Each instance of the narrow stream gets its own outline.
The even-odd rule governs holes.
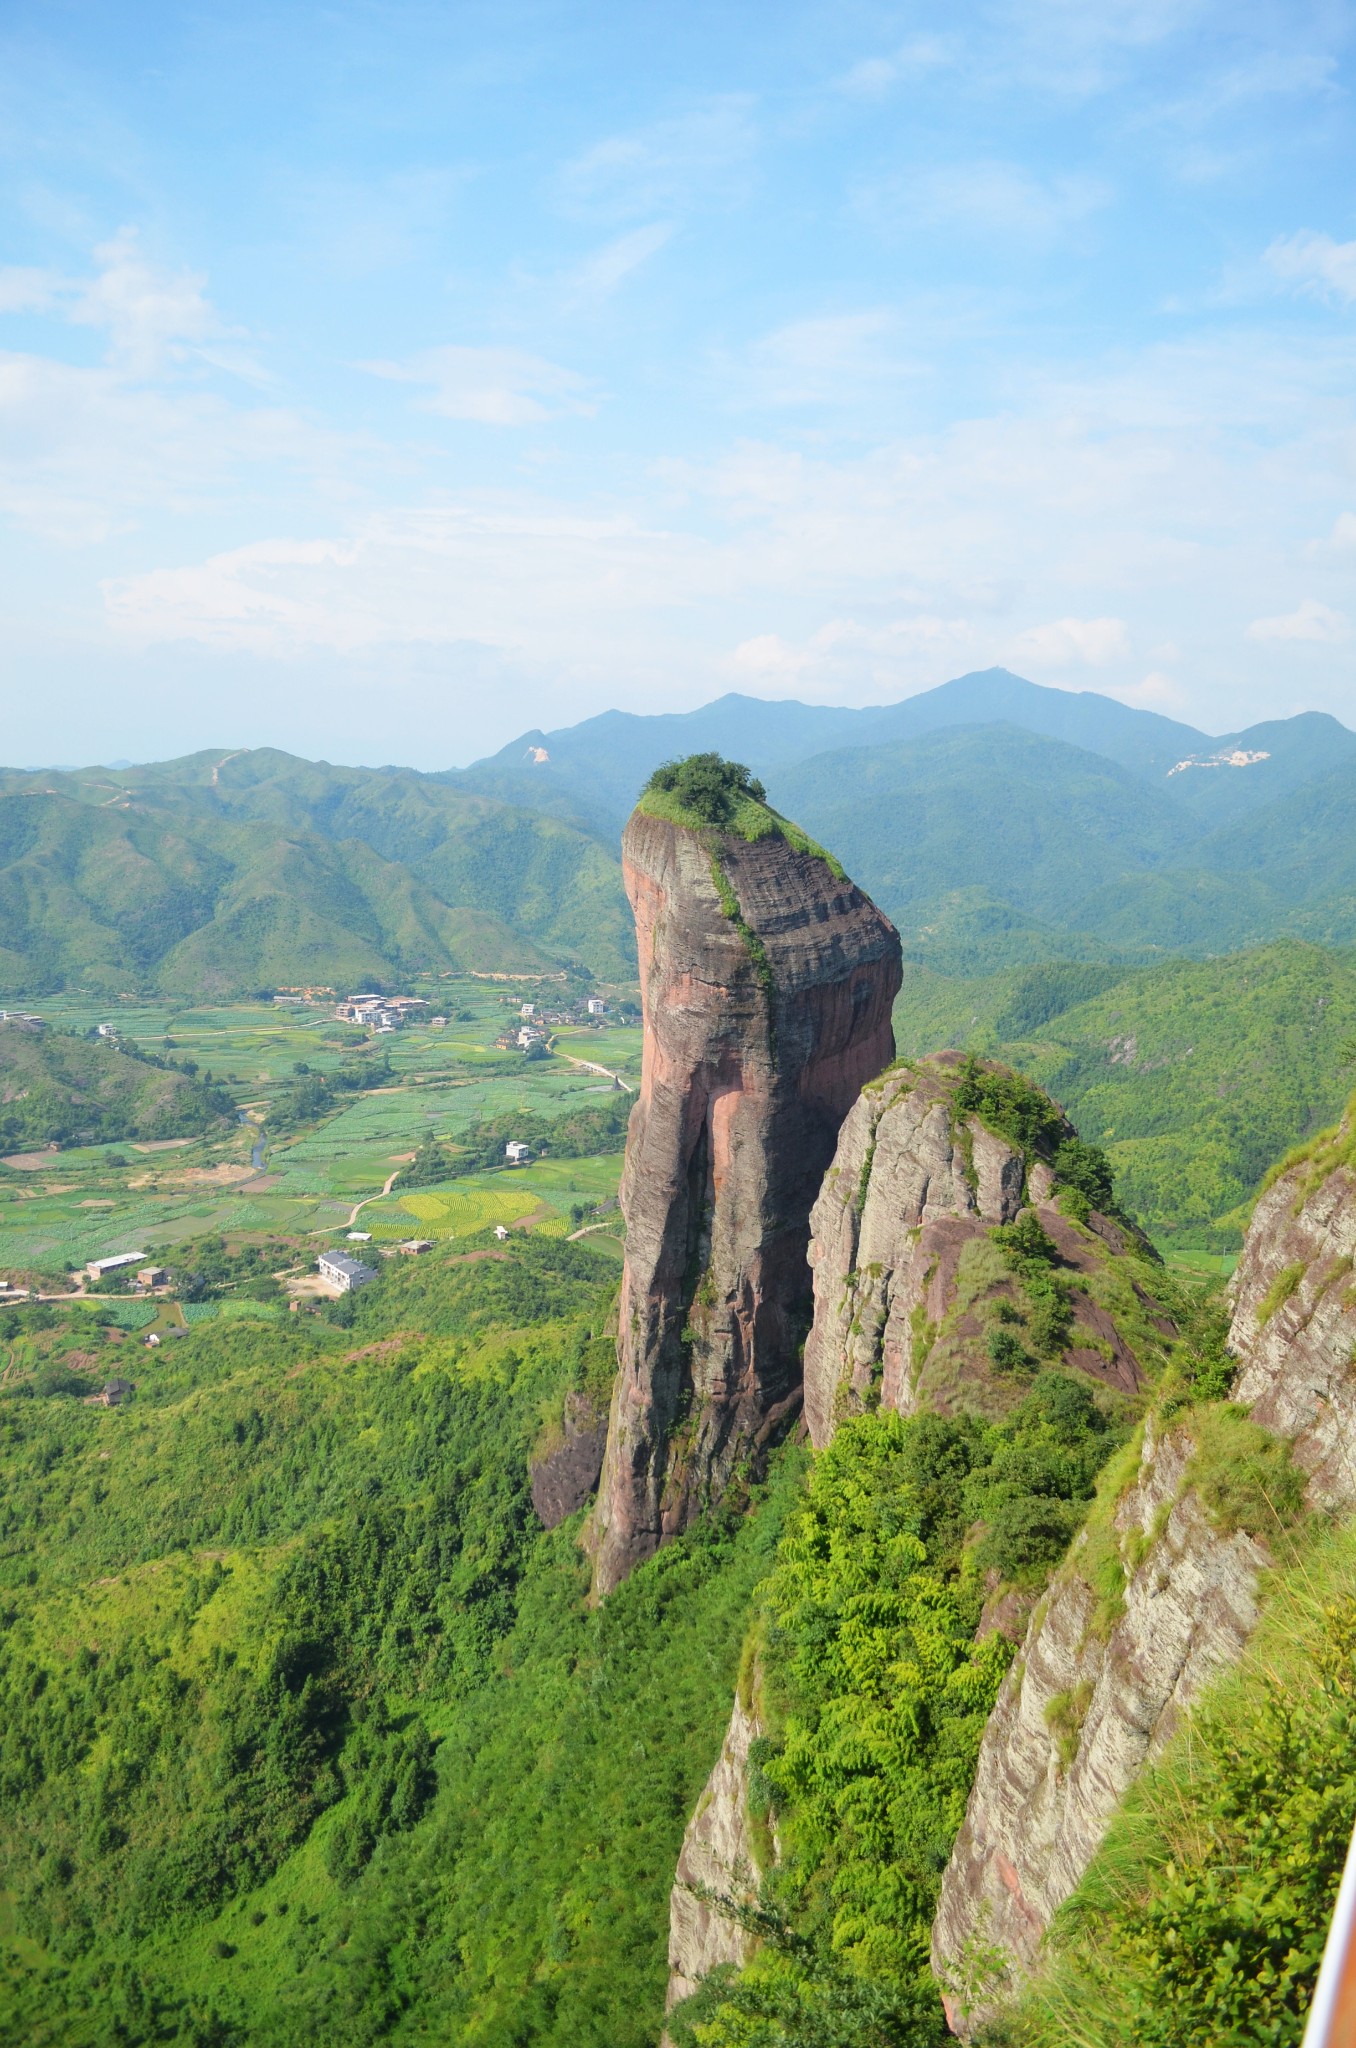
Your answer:
[[[254,1171],[263,1172],[265,1143],[264,1135],[260,1133],[253,1145],[251,1157]],[[249,1125],[251,1120],[244,1110],[238,1110],[238,1121],[243,1124]]]

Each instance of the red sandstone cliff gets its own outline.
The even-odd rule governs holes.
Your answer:
[[[641,1090],[631,1118],[621,1199],[627,1230],[615,1383],[605,1461],[592,1531],[596,1588],[604,1593],[718,1495],[742,1456],[767,1438],[800,1398],[799,1350],[810,1309],[809,1215],[842,1121],[862,1087],[892,1056],[891,1006],[901,982],[900,948],[894,928],[854,885],[774,831],[754,842],[710,828],[699,833],[638,809],[623,838],[624,876],[637,923],[645,1033]]]

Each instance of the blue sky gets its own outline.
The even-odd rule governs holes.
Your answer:
[[[1061,688],[1098,689],[1220,731],[1312,706],[1356,722],[1356,205],[1351,5],[1193,0],[1026,0],[979,6],[612,4],[127,6],[9,0],[0,18],[0,636],[6,761],[161,757],[208,745],[274,744],[338,760],[447,765],[604,708],[681,709],[730,690],[848,704],[892,700],[994,661]]]

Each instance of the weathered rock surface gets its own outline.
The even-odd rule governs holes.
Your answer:
[[[1356,1173],[1344,1157],[1354,1143],[1348,1122],[1332,1147],[1316,1147],[1313,1155],[1279,1177],[1258,1202],[1232,1286],[1234,1308],[1229,1343],[1241,1362],[1233,1397],[1252,1405],[1252,1419],[1292,1441],[1294,1459],[1309,1475],[1308,1498],[1329,1511],[1356,1504],[1356,1285],[1352,1284],[1356,1249]]]
[[[1036,1613],[986,1729],[965,1821],[945,1874],[933,1932],[933,1966],[944,1987],[952,2029],[962,2034],[991,2015],[1015,1977],[1032,1964],[1050,1918],[1082,1878],[1118,1806],[1144,1764],[1161,1749],[1185,1708],[1211,1678],[1238,1658],[1257,1619],[1258,1575],[1271,1560],[1263,1546],[1242,1531],[1221,1535],[1184,1479],[1194,1445],[1184,1428],[1158,1439],[1147,1429],[1138,1477],[1116,1506],[1115,1528],[1126,1584],[1123,1610],[1113,1627],[1081,1570],[1079,1545]],[[1002,1950],[1009,1968],[975,1976],[974,1955]]]
[[[753,1901],[757,1895],[760,1872],[747,1806],[749,1745],[763,1732],[756,1707],[737,1696],[721,1751],[686,1830],[670,1899],[669,1982],[666,2009],[694,1993],[708,1973],[721,1964],[743,1965],[752,1953],[753,1939],[737,1920],[720,1910],[717,1900]]]
[[[1068,1221],[1053,1205],[1054,1178],[1046,1162],[1027,1163],[1021,1149],[955,1110],[953,1100],[963,1062],[959,1053],[942,1053],[927,1061],[900,1067],[868,1084],[843,1125],[833,1161],[812,1213],[810,1259],[814,1275],[815,1313],[805,1355],[805,1412],[813,1443],[822,1448],[842,1417],[874,1398],[894,1409],[1004,1406],[1025,1391],[1019,1380],[998,1385],[984,1352],[986,1317],[1014,1292],[987,1241],[993,1226],[1013,1221],[1028,1199],[1076,1281],[1074,1336],[1065,1361],[1129,1395],[1144,1383],[1140,1359],[1120,1319],[1099,1299],[1110,1256],[1131,1248],[1125,1231],[1097,1214],[1086,1232]],[[1172,1324],[1141,1294],[1145,1316],[1167,1335]]]
[[[615,1390],[594,1527],[595,1588],[604,1593],[720,1492],[740,1458],[759,1445],[800,1399],[799,1347],[809,1312],[808,1216],[845,1113],[894,1051],[889,1011],[901,980],[899,942],[892,926],[852,884],[775,833],[751,843],[733,835],[695,832],[637,810],[623,835],[624,875],[637,922],[645,1032],[641,1088],[631,1119],[621,1196],[627,1231]],[[738,920],[722,904],[722,888],[738,901]]]
[[[1192,1444],[1184,1426],[1157,1440],[1147,1433],[1138,1481],[1118,1504],[1116,1523],[1127,1584],[1123,1614],[1105,1642],[1095,1623],[1096,1597],[1080,1573],[1078,1546],[1037,1614],[987,1727],[965,1822],[946,1873],[934,1929],[934,1967],[959,1990],[948,2009],[959,2032],[983,2020],[1001,2000],[1002,1978],[965,1997],[967,1949],[991,1945],[1006,1951],[1015,1977],[1032,1963],[1051,1916],[1081,1879],[1127,1789],[1208,1680],[1240,1656],[1257,1617],[1258,1574],[1269,1561],[1265,1547],[1242,1532],[1224,1534],[1211,1523],[1185,1477]],[[1356,1184],[1350,1123],[1279,1177],[1257,1204],[1234,1280],[1230,1346],[1240,1361],[1232,1398],[1250,1405],[1253,1421],[1290,1440],[1294,1458],[1308,1474],[1307,1500],[1332,1512],[1356,1506],[1356,1288]]]
[[[530,1496],[539,1519],[547,1529],[553,1529],[584,1505],[598,1483],[607,1435],[607,1416],[580,1392],[571,1392],[565,1397],[561,1438],[529,1462]]]

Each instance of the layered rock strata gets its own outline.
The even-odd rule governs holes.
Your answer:
[[[899,941],[892,926],[855,886],[773,829],[752,843],[732,834],[694,831],[638,809],[623,836],[624,878],[636,917],[644,1016],[643,1080],[631,1118],[621,1196],[628,1238],[619,1316],[618,1369],[592,1538],[596,1589],[604,1593],[719,1494],[739,1460],[765,1440],[800,1399],[799,1349],[809,1311],[808,1216],[843,1119],[862,1087],[892,1056],[891,1006],[901,980]]]
[[[705,1976],[723,1963],[742,1967],[753,1951],[753,1938],[737,1918],[722,1909],[721,1901],[750,1902],[757,1896],[761,1868],[748,1808],[748,1773],[750,1745],[763,1731],[755,1703],[737,1694],[722,1749],[686,1829],[670,1899],[669,1982],[666,2009],[694,1993]]]
[[[1315,1144],[1290,1170],[1280,1175],[1258,1202],[1232,1286],[1234,1308],[1229,1344],[1241,1361],[1233,1398],[1251,1404],[1252,1419],[1292,1441],[1292,1455],[1309,1476],[1309,1498],[1329,1511],[1356,1505],[1356,1371],[1351,1367],[1356,1340],[1356,1137],[1349,1116],[1332,1141]]]
[[[1051,1167],[955,1107],[963,1056],[945,1052],[924,1062],[907,1063],[869,1084],[843,1124],[834,1158],[813,1211],[810,1256],[814,1277],[815,1316],[805,1355],[805,1413],[813,1443],[822,1448],[843,1416],[873,1401],[906,1414],[920,1406],[1002,1408],[1025,1391],[1020,1379],[999,1380],[985,1356],[986,1330],[1016,1292],[988,1241],[993,1226],[1010,1222],[1030,1203],[1072,1280],[1073,1330],[1063,1359],[1128,1396],[1138,1392],[1145,1376],[1135,1346],[1143,1341],[1102,1298],[1109,1263],[1136,1245],[1118,1223],[1094,1213],[1082,1228],[1058,1211]],[[1137,1299],[1149,1334],[1171,1335],[1172,1325],[1142,1289]],[[1075,1135],[1066,1123],[1053,1139]]]
[[[1098,1604],[1077,1545],[1032,1623],[985,1733],[965,1823],[947,1869],[934,1928],[933,1967],[955,1989],[948,2010],[962,2034],[991,2015],[1008,1985],[1033,1963],[1051,1916],[1081,1880],[1124,1794],[1210,1678],[1239,1658],[1257,1617],[1258,1575],[1269,1558],[1261,1542],[1214,1526],[1187,1478],[1192,1445],[1188,1424],[1158,1438],[1149,1430],[1137,1480],[1115,1508],[1116,1551],[1126,1579],[1123,1613],[1109,1633],[1098,1625]],[[1256,1422],[1289,1441],[1312,1505],[1336,1513],[1356,1508],[1356,1286],[1356,1135],[1349,1119],[1335,1135],[1315,1143],[1264,1193],[1255,1210],[1234,1281],[1230,1346],[1240,1361],[1232,1392]],[[1006,1972],[976,1981],[973,1959],[997,1949],[1006,1957]]]
[[[1243,1531],[1221,1535],[1184,1481],[1195,1445],[1185,1428],[1159,1438],[1148,1429],[1137,1478],[1114,1508],[1114,1544],[1126,1581],[1122,1612],[1114,1619],[1082,1568],[1085,1536],[1035,1614],[987,1726],[965,1821],[946,1870],[933,1931],[933,1960],[953,2030],[964,2034],[988,2018],[1035,1958],[1052,1914],[1073,1891],[1090,1863],[1122,1798],[1208,1681],[1239,1657],[1257,1619],[1259,1574],[1271,1560],[1264,1546]]]

